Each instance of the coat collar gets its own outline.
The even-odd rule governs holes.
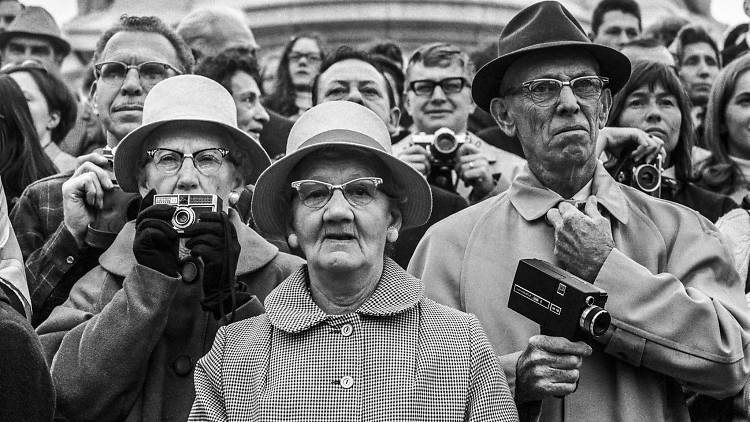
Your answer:
[[[309,279],[307,265],[303,265],[266,298],[265,305],[268,317],[272,325],[280,330],[292,333],[300,332],[336,316],[327,314],[314,303],[308,287]],[[387,316],[401,313],[415,306],[424,296],[424,286],[422,282],[407,273],[393,261],[389,258],[385,258],[382,275],[374,292],[355,313],[374,316]]]
[[[514,207],[525,220],[532,221],[540,218],[546,215],[547,211],[566,199],[544,186],[529,169],[527,164],[513,182],[509,192],[510,200]],[[608,173],[601,162],[598,160],[591,188],[592,194],[596,196],[600,204],[614,217],[623,224],[627,224],[628,216],[628,209],[624,194],[618,184]]]
[[[240,276],[254,271],[270,262],[278,253],[278,249],[263,238],[252,229],[241,222],[238,215],[234,210],[230,210],[230,220],[235,227],[241,249],[237,265],[236,275]],[[123,277],[128,275],[137,262],[133,252],[133,243],[135,232],[135,221],[131,221],[125,224],[110,247],[99,257],[99,262],[105,270]]]

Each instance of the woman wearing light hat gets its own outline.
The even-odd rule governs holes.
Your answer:
[[[269,167],[258,179],[252,205],[253,217],[259,229],[270,234],[286,236],[290,245],[303,253],[308,263],[284,281],[265,301],[266,314],[219,329],[212,350],[197,364],[195,375],[196,398],[189,420],[304,420],[308,421],[363,420],[515,421],[518,417],[505,378],[476,318],[425,299],[423,282],[409,275],[386,255],[387,246],[397,240],[399,230],[424,224],[431,210],[430,190],[423,176],[390,154],[390,138],[385,124],[371,111],[353,102],[335,101],[318,105],[302,115],[290,132],[286,156]]]
[[[262,301],[271,290],[303,263],[299,258],[283,254],[242,222],[236,212],[226,206],[231,191],[254,181],[271,162],[259,144],[237,127],[233,97],[219,84],[201,76],[183,75],[164,80],[152,88],[144,103],[142,125],[122,139],[115,153],[114,170],[118,183],[125,192],[138,192],[144,197],[136,220],[126,224],[110,248],[100,256],[99,265],[74,284],[67,302],[53,310],[49,318],[38,328],[56,385],[58,412],[71,420],[186,420],[194,397],[192,375],[195,362],[207,352],[220,325],[263,313]],[[172,219],[176,209],[168,205],[151,205],[153,194],[215,194],[224,205],[215,212],[203,213],[179,235]]]

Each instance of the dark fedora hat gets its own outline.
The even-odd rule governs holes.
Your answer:
[[[66,40],[62,38],[61,30],[50,13],[45,8],[34,6],[26,6],[16,17],[8,27],[5,32],[0,32],[0,48],[4,48],[7,43],[14,37],[21,36],[28,36],[41,37],[49,40],[52,44],[57,53],[63,56],[67,56],[71,50],[71,46]]]
[[[499,95],[499,87],[505,72],[512,63],[526,53],[562,47],[573,48],[588,52],[598,61],[601,75],[609,78],[609,87],[613,94],[620,90],[629,79],[631,66],[629,59],[615,49],[591,42],[580,24],[568,10],[556,1],[543,1],[532,5],[521,11],[508,22],[499,37],[498,57],[485,65],[476,73],[472,85],[472,95],[475,102],[482,109],[489,112],[490,101]]]

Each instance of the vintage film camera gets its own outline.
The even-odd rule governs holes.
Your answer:
[[[523,259],[519,261],[509,298],[508,307],[541,325],[541,334],[566,338],[572,341],[589,341],[604,334],[609,327],[611,320],[609,313],[603,308],[607,299],[607,292],[545,261],[536,259]]]
[[[427,177],[428,183],[432,184],[450,191],[455,191],[455,184],[453,178],[453,170],[456,164],[457,152],[460,147],[468,140],[466,134],[458,135],[449,128],[444,127],[439,129],[432,134],[419,133],[412,136],[412,141],[415,145],[419,145],[429,150],[432,156],[430,173]]]
[[[164,204],[176,207],[171,220],[171,224],[177,233],[184,233],[184,230],[199,220],[201,215],[205,213],[222,211],[222,201],[217,195],[209,194],[161,194],[154,196],[154,205],[160,204]]]
[[[609,164],[605,165],[615,180],[623,184],[631,186],[654,197],[661,197],[663,162],[663,156],[659,154],[653,162],[637,164],[632,160],[631,151],[623,151],[620,158],[612,165]]]

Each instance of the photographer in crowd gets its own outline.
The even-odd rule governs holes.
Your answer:
[[[538,416],[540,421],[689,421],[688,413],[682,387],[717,398],[729,397],[741,390],[748,376],[750,358],[744,349],[750,340],[750,321],[741,284],[723,239],[707,219],[679,204],[656,199],[614,181],[597,158],[595,146],[598,132],[606,124],[614,94],[620,91],[630,76],[630,62],[615,49],[590,42],[572,14],[557,2],[547,0],[524,9],[508,22],[499,38],[499,57],[480,69],[473,82],[472,93],[476,104],[491,113],[506,134],[518,136],[529,163],[507,192],[447,218],[431,228],[420,243],[409,266],[409,272],[425,281],[428,297],[478,316],[503,365],[522,417]],[[581,284],[606,291],[611,322],[604,331],[578,339],[540,334],[539,324],[507,308],[519,259],[541,258],[577,276]],[[538,299],[562,304],[565,291],[558,289],[557,296]],[[578,313],[572,324],[579,325]],[[552,317],[555,323],[568,322]]]
[[[98,257],[109,245],[126,220],[123,209],[134,195],[121,195],[113,180],[110,161],[100,153],[79,157],[80,166],[71,174],[65,173],[43,179],[30,185],[23,193],[10,214],[24,256],[32,302],[35,313],[33,323],[36,327],[52,310],[66,299],[73,283],[96,265]],[[96,77],[92,90],[92,100],[98,119],[106,133],[108,148],[114,148],[125,135],[140,125],[144,98],[156,82],[192,70],[193,60],[189,50],[183,41],[156,17],[131,17],[123,16],[118,24],[106,31],[99,40],[93,59]],[[105,239],[86,242],[91,226],[108,235]],[[103,212],[105,205],[101,192],[114,193],[106,196],[108,213]]]
[[[475,69],[467,54],[454,45],[442,43],[433,43],[419,47],[410,58],[406,72],[404,105],[414,122],[414,132],[394,145],[394,154],[426,176],[431,184],[459,193],[472,204],[505,190],[523,165],[524,159],[489,144],[467,130],[468,119],[475,107],[471,97],[471,80]]]
[[[161,82],[152,88],[143,105],[143,124],[120,141],[113,166],[121,189],[144,196],[137,218],[124,226],[112,245],[100,256],[99,265],[75,283],[68,300],[56,309],[38,329],[49,361],[58,394],[58,412],[72,420],[186,420],[194,397],[192,377],[194,363],[209,350],[219,325],[264,313],[262,302],[272,289],[302,264],[301,259],[281,253],[241,221],[236,211],[227,207],[230,192],[253,182],[271,162],[259,143],[238,128],[233,97],[219,84],[202,76],[182,75]],[[176,199],[178,194],[185,209],[164,204],[161,200]],[[102,200],[100,190],[91,199]],[[207,201],[213,205],[210,210],[205,209]]]

